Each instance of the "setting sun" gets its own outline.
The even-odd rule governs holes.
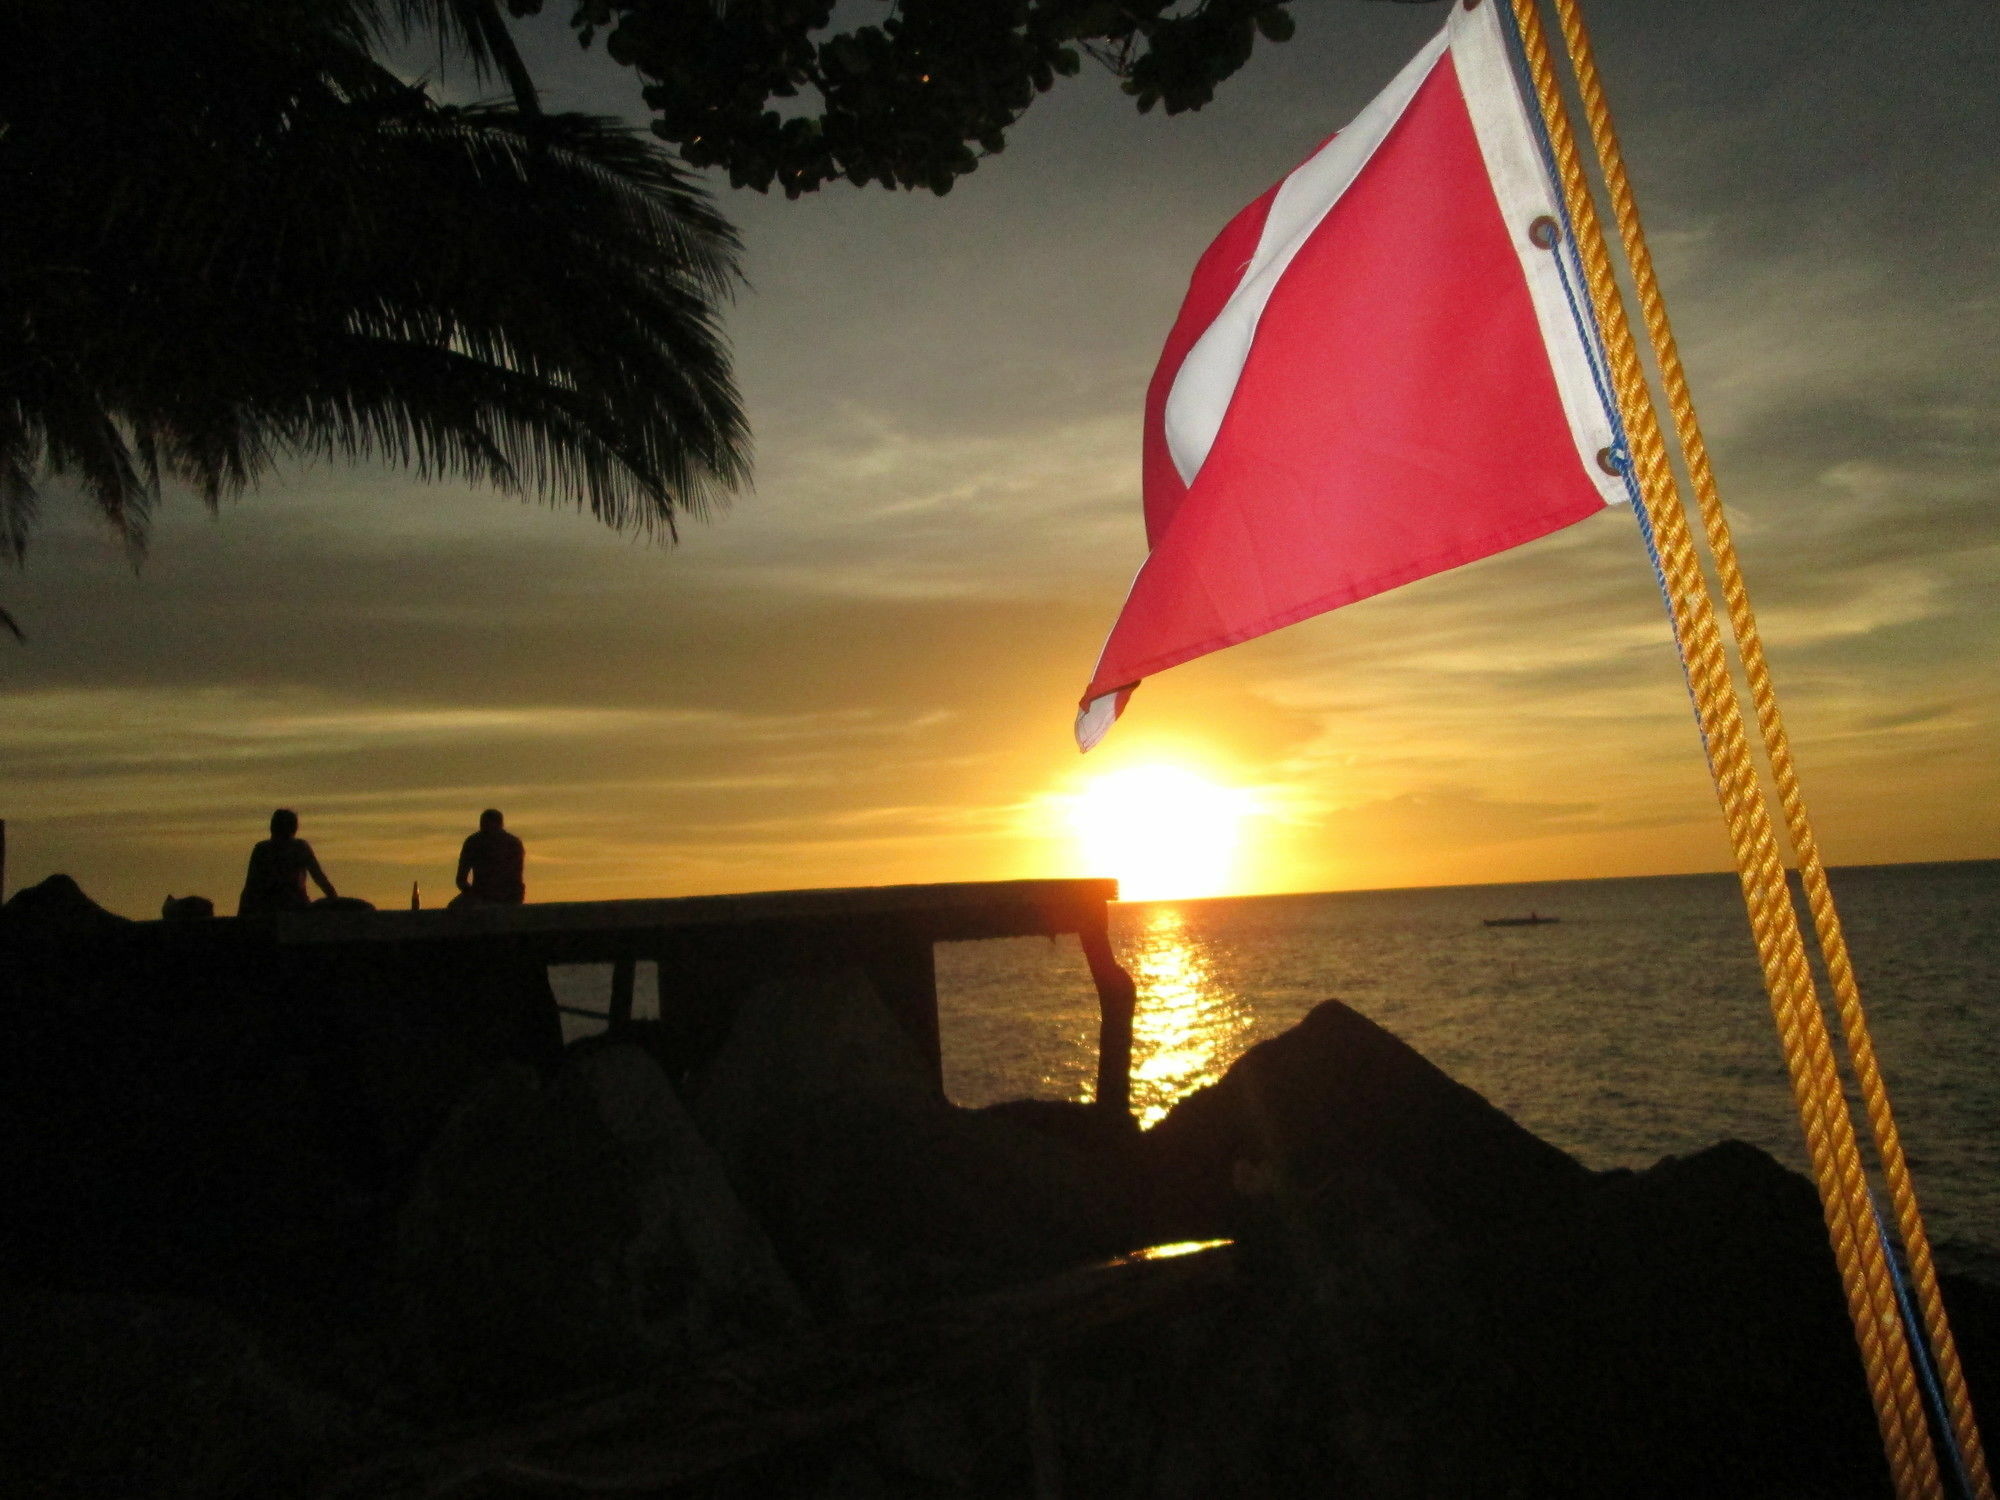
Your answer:
[[[1252,798],[1244,791],[1221,786],[1195,773],[1176,767],[1154,765],[1128,768],[1103,775],[1086,785],[1071,805],[1070,818],[1084,864],[1091,873],[1117,877],[1123,899],[1136,900],[1216,895],[1230,893],[1244,817],[1252,811]]]

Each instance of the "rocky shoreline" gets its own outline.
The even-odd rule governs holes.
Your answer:
[[[771,975],[742,997],[721,1049],[689,1071],[644,1023],[562,1049],[542,969],[507,951],[301,959],[234,939],[132,945],[117,918],[47,891],[0,913],[0,1006],[14,1035],[0,1083],[6,1169],[0,1441],[25,1492],[48,1496],[567,1495],[1001,1497],[1886,1495],[1888,1479],[1811,1186],[1751,1147],[1731,1142],[1639,1172],[1594,1173],[1523,1129],[1358,1013],[1330,1000],[1146,1131],[1085,1106],[1039,1101],[956,1109],[859,973]],[[2000,1362],[2000,1302],[1975,1282],[1946,1279],[1976,1405],[1989,1409]]]

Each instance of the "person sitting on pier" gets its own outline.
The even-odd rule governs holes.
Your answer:
[[[298,819],[294,811],[278,808],[270,817],[270,838],[258,842],[252,850],[238,907],[239,917],[305,910],[312,904],[305,888],[308,876],[329,899],[337,894],[322,870],[309,843],[297,837]]]
[[[455,876],[459,894],[450,904],[453,909],[482,904],[523,904],[525,897],[524,874],[525,853],[521,839],[505,830],[503,814],[496,808],[482,811],[478,830],[464,839]]]

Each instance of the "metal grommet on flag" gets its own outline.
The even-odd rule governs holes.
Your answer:
[[[1561,230],[1556,220],[1551,215],[1541,215],[1532,221],[1528,229],[1528,235],[1531,242],[1539,248],[1546,250],[1554,250],[1560,242]]]
[[[1476,9],[1481,0],[1462,0],[1463,8],[1468,11]]]
[[[1597,463],[1606,473],[1615,477],[1622,476],[1626,471],[1621,453],[1613,447],[1606,447],[1599,450],[1596,456]]]

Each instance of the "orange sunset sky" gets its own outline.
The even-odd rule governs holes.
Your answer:
[[[1724,868],[1728,855],[1656,590],[1629,517],[1609,513],[1530,547],[1326,616],[1150,680],[1102,749],[1079,759],[1069,717],[1144,546],[1138,505],[1140,397],[1195,258],[1228,217],[1343,123],[1443,21],[1441,8],[1323,1],[1195,116],[1147,118],[1088,70],[1036,104],[998,155],[944,199],[835,187],[796,203],[715,189],[745,238],[748,286],[727,317],[756,442],[756,487],[665,549],[606,532],[586,518],[382,470],[291,466],[217,518],[173,496],[139,571],[78,505],[56,505],[23,570],[0,581],[29,644],[0,643],[0,813],[8,822],[8,889],[64,870],[114,910],[152,916],[166,893],[202,892],[232,911],[246,853],[274,806],[292,806],[339,889],[388,905],[447,896],[456,845],[490,804],[528,841],[531,900],[1162,870],[1181,859],[1183,887],[1250,892],[1622,875]],[[1595,3],[1588,9],[1831,864],[2000,856],[2000,420],[1998,18],[1990,3]],[[530,58],[556,105],[643,116],[634,78],[575,44],[554,14],[529,30]]]

